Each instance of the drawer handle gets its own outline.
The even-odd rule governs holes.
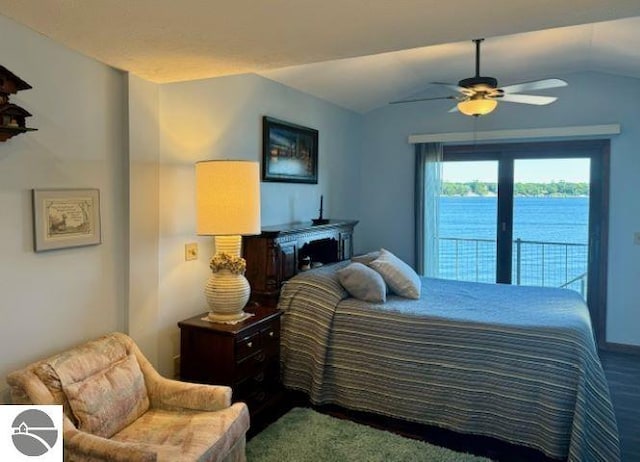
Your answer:
[[[259,374],[252,379],[257,383],[261,383],[263,382],[265,377],[264,374],[265,373],[261,373]]]
[[[264,361],[266,357],[264,352],[260,352],[259,354],[255,356],[256,363],[257,362],[262,362]]]
[[[253,344],[252,342],[249,342],[245,345],[247,345],[247,348],[252,348]]]
[[[270,331],[268,335],[270,336],[268,337],[274,337],[274,332],[272,331]]]

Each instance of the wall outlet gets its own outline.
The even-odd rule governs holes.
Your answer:
[[[634,235],[634,244],[636,245],[640,245],[640,232],[635,232]]]
[[[198,256],[198,244],[196,243],[188,243],[186,244],[185,245],[185,261],[197,260]]]

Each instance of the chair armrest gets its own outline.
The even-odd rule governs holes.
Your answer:
[[[144,376],[151,407],[172,410],[186,409],[208,411],[215,411],[227,408],[231,405],[231,397],[232,391],[230,387],[225,386],[197,384],[168,379],[160,375],[141,352],[135,343],[130,340],[130,347],[136,356]]]
[[[185,409],[208,411],[215,411],[227,408],[231,405],[231,399],[232,391],[230,387],[224,386],[199,384],[184,382],[164,378],[160,377],[151,384],[148,384],[148,390],[151,407],[170,410]]]
[[[154,462],[158,459],[156,453],[145,447],[145,445],[137,443],[125,443],[107,439],[77,430],[70,430],[64,432],[64,440],[65,460],[71,460],[73,461],[80,460],[114,462],[130,462],[134,460],[137,462]]]

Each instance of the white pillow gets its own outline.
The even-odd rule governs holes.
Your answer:
[[[376,303],[384,303],[386,300],[386,285],[382,276],[372,269],[358,262],[350,264],[344,268],[337,271],[338,279],[347,292],[353,297],[364,301]]]
[[[381,249],[380,256],[368,265],[379,273],[390,288],[392,292],[403,297],[414,299],[419,299],[421,290],[421,282],[420,278],[412,268],[400,259],[385,249]]]
[[[380,251],[373,251],[365,254],[354,256],[351,259],[352,262],[363,263],[361,264],[367,265],[380,256]]]

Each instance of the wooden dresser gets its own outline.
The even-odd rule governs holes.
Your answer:
[[[251,299],[266,306],[276,306],[282,283],[300,271],[306,258],[310,259],[311,265],[333,263],[351,258],[353,251],[353,231],[358,221],[352,220],[329,220],[328,224],[314,225],[310,222],[302,223],[293,223],[275,226],[264,227],[260,235],[243,237],[243,255],[247,263],[246,276],[251,286]]]
[[[255,315],[235,325],[208,322],[204,319],[207,312],[179,322],[181,348],[180,379],[192,382],[231,386],[233,390],[233,401],[242,401],[248,405],[252,420],[272,407],[278,405],[282,392],[279,378],[280,320],[281,312],[275,309],[251,304],[244,310]]]

